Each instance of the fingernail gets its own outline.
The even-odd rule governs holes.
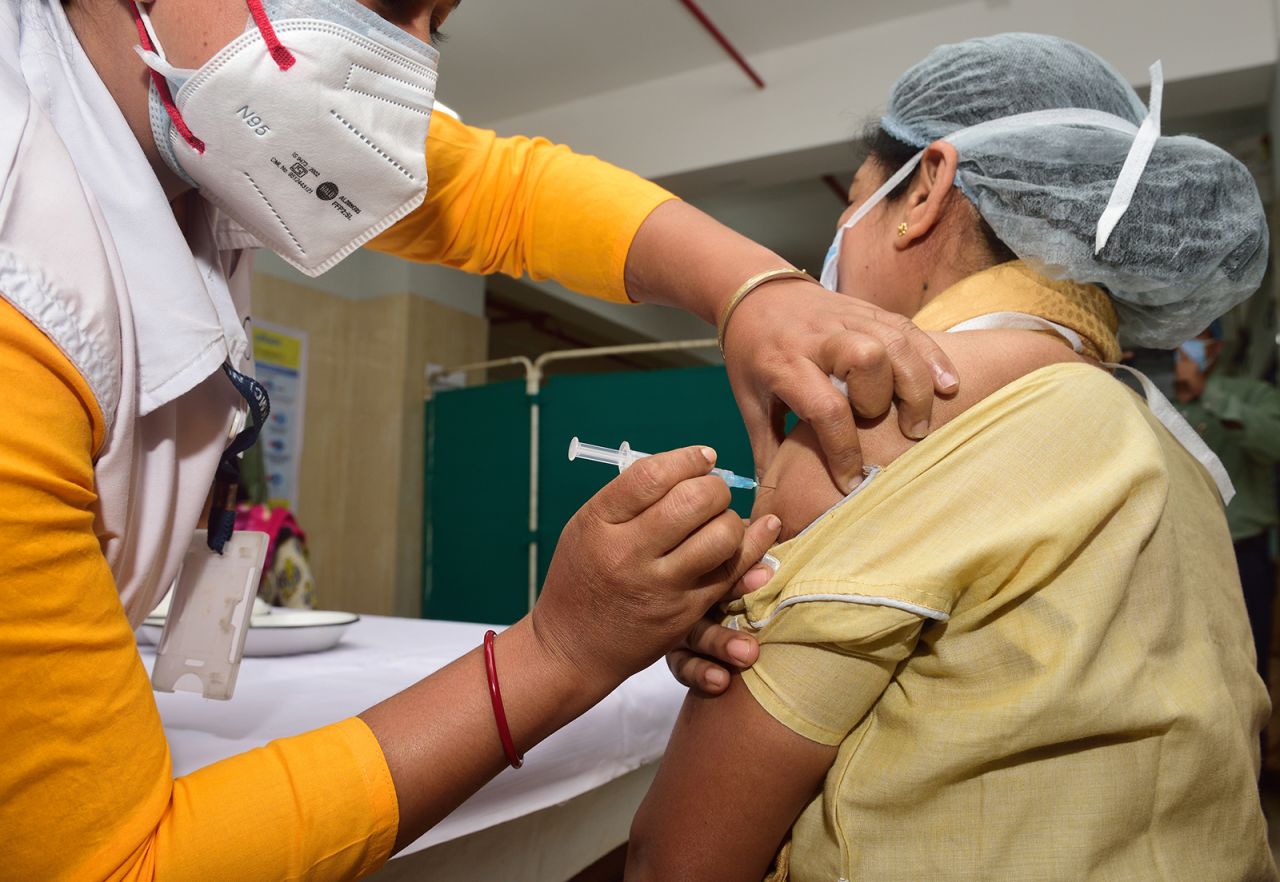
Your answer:
[[[707,672],[704,677],[704,681],[708,687],[719,688],[723,688],[727,686],[729,681],[728,673],[723,670],[716,668]]]
[[[945,388],[952,387],[958,383],[958,378],[953,374],[945,370],[940,370],[938,374],[938,382]]]
[[[770,515],[765,518],[766,528],[772,531],[777,531],[781,529],[781,520],[775,515]]]
[[[713,465],[716,461],[717,455],[715,450],[709,447],[701,447],[701,453],[708,463]]]
[[[730,656],[741,664],[748,665],[753,662],[752,652],[753,648],[751,642],[743,639],[734,639],[729,642],[728,649]]]
[[[761,563],[775,573],[777,572],[781,565],[781,561],[771,554],[766,553],[762,558]]]
[[[743,585],[750,591],[754,591],[758,590],[768,583],[774,572],[765,566],[756,566],[749,571],[743,578]]]
[[[910,431],[909,437],[918,440],[922,439],[927,436],[929,429],[929,424],[928,420],[922,420],[914,425]]]

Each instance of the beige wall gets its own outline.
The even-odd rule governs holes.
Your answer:
[[[299,479],[299,521],[307,533],[320,607],[384,615],[419,616],[421,603],[420,585],[423,483],[423,402],[425,368],[428,363],[448,365],[482,360],[487,356],[487,320],[407,292],[356,300],[334,295],[312,286],[259,272],[254,279],[253,301],[255,318],[303,330],[308,334],[308,368],[303,445]]]

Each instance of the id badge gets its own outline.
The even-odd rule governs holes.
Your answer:
[[[173,597],[157,651],[152,677],[153,689],[164,692],[184,691],[200,693],[206,698],[226,700],[232,698],[268,545],[266,532],[236,531],[220,556],[208,548],[206,530],[196,530],[174,586]]]

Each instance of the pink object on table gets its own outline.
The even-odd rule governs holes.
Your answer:
[[[306,537],[290,510],[284,507],[273,508],[263,504],[256,505],[242,504],[237,507],[235,526],[235,530],[246,530],[266,533],[269,538],[267,554],[263,571],[270,571],[278,542],[287,534],[297,537],[305,545]]]

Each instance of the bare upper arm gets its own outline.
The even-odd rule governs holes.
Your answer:
[[[930,425],[934,431],[1009,383],[1050,364],[1078,362],[1084,360],[1056,337],[1045,333],[1020,330],[987,330],[931,334],[955,364],[961,379],[960,389],[952,396],[936,398]],[[802,422],[787,438],[762,479],[752,517],[775,513],[783,522],[782,541],[793,536],[845,496],[830,479],[815,432]],[[859,420],[859,438],[866,464],[886,466],[917,443],[899,430],[896,408],[878,420]]]
[[[726,694],[710,699],[691,693],[685,701],[657,777],[633,823],[625,877],[630,882],[657,880],[664,882],[736,882],[763,877],[778,848],[802,809],[815,797],[836,755],[836,748],[822,745],[796,734],[768,714],[755,700],[740,677],[735,676]]]

